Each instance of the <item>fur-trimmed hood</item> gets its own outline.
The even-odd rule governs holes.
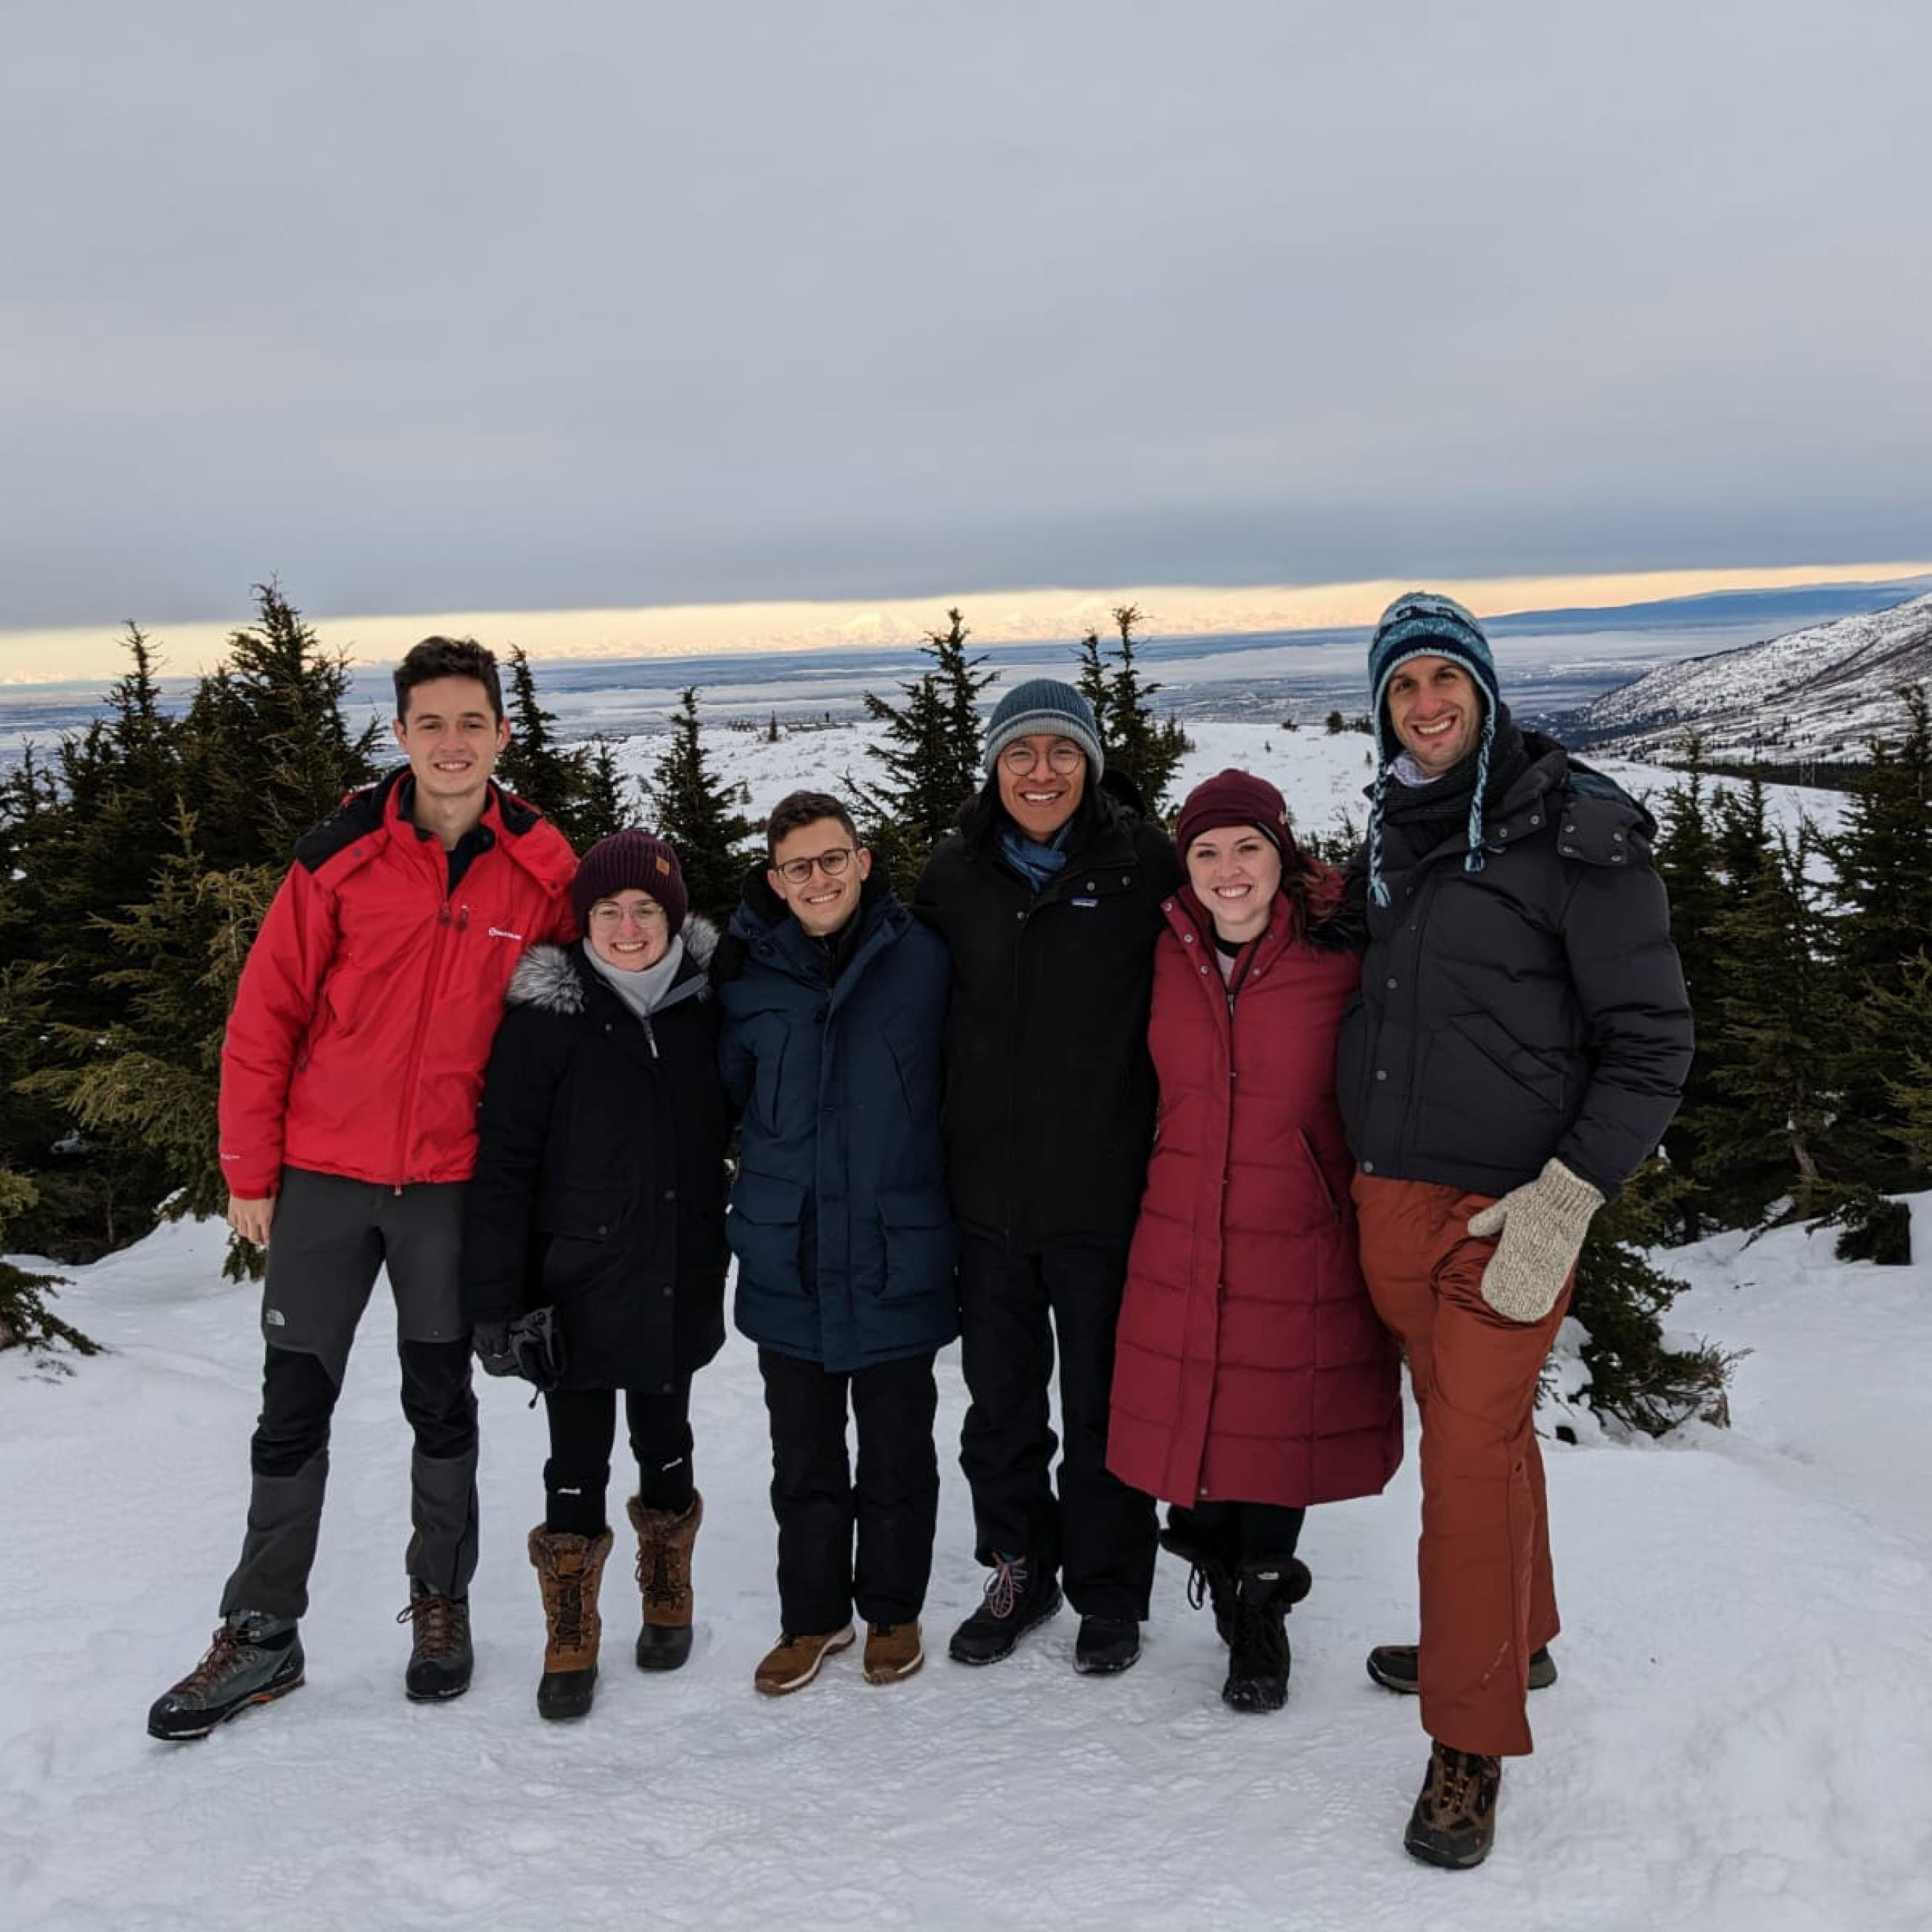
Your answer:
[[[581,941],[567,947],[550,944],[531,946],[524,953],[514,970],[506,994],[506,1004],[530,1006],[569,1017],[580,1015],[586,1008],[590,968],[582,958]],[[689,996],[707,1000],[712,995],[710,968],[720,940],[717,927],[700,913],[688,915],[680,932],[684,942],[684,962],[665,1004]]]

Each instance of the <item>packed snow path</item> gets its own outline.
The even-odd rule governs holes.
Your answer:
[[[697,1554],[698,1642],[682,1673],[646,1678],[628,1663],[637,1610],[622,1538],[607,1582],[607,1658],[593,1715],[577,1726],[544,1725],[533,1712],[542,1627],[523,1537],[538,1512],[542,1428],[512,1385],[487,1384],[476,1687],[452,1705],[414,1707],[401,1697],[408,1441],[380,1288],[342,1400],[302,1690],[188,1746],[150,1742],[145,1708],[200,1652],[241,1530],[258,1360],[254,1291],[219,1281],[220,1231],[176,1228],[78,1275],[60,1306],[113,1351],[64,1375],[0,1360],[0,1923],[9,1930],[327,1928],[1010,1927],[1618,1932],[1657,1927],[1864,1932],[1932,1925],[1932,1512],[1924,1476],[1932,1450],[1932,1270],[1837,1266],[1824,1238],[1725,1237],[1671,1259],[1697,1283],[1678,1318],[1750,1354],[1737,1370],[1735,1428],[1667,1444],[1550,1448],[1562,1681],[1532,1701],[1540,1750],[1506,1773],[1496,1853],[1479,1873],[1450,1875],[1413,1864],[1398,1841],[1426,1757],[1414,1702],[1377,1690],[1362,1670],[1366,1646],[1411,1633],[1417,1496],[1412,1456],[1384,1498],[1314,1512],[1304,1544],[1316,1588],[1291,1621],[1294,1675],[1284,1712],[1237,1716],[1217,1702],[1222,1653],[1165,1557],[1142,1665],[1118,1680],[1076,1678],[1065,1612],[1000,1666],[969,1672],[944,1658],[946,1630],[977,1596],[966,1492],[950,1460],[964,1400],[954,1352],[941,1358],[946,1479],[923,1672],[899,1687],[866,1686],[853,1650],[792,1699],[758,1698],[750,1672],[777,1629],[764,1418],[752,1351],[736,1338],[697,1386],[698,1468],[708,1510]],[[1919,1203],[1920,1253],[1932,1252],[1932,1197]]]

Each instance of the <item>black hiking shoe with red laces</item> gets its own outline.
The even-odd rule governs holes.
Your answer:
[[[151,1706],[148,1720],[148,1735],[166,1742],[199,1739],[246,1709],[282,1697],[304,1682],[304,1658],[295,1626],[244,1612],[230,1618],[214,1632],[210,1648],[195,1668]]]
[[[440,1701],[459,1696],[470,1688],[473,1667],[473,1652],[466,1600],[439,1594],[412,1582],[410,1602],[397,1615],[398,1623],[413,1623],[411,1656],[405,1675],[405,1694],[411,1701]]]
[[[1483,1862],[1492,1846],[1502,1767],[1499,1757],[1461,1751],[1438,1743],[1432,1744],[1430,1764],[1404,1835],[1404,1848],[1417,1859],[1449,1869],[1468,1869]]]
[[[953,1660],[976,1666],[1001,1660],[1010,1654],[1023,1634],[1057,1612],[1063,1601],[1058,1580],[1051,1573],[1037,1574],[1025,1556],[997,1556],[980,1606],[958,1626],[950,1642],[949,1654]]]

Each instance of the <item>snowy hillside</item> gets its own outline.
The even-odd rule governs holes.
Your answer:
[[[1932,1531],[1922,1473],[1932,1451],[1932,1270],[1834,1265],[1826,1238],[1726,1236],[1672,1258],[1696,1284],[1678,1314],[1726,1347],[1742,1347],[1730,1432],[1696,1429],[1669,1446],[1547,1448],[1562,1635],[1560,1683],[1532,1699],[1539,1752],[1506,1773],[1497,1852],[1481,1873],[1455,1876],[1414,1864],[1398,1840],[1426,1756],[1413,1706],[1369,1682],[1364,1652],[1412,1628],[1417,1493],[1413,1454],[1384,1498],[1316,1510],[1304,1544],[1316,1587],[1289,1624],[1296,1660],[1286,1710],[1258,1718],[1219,1704],[1220,1646],[1164,1558],[1142,1664],[1117,1681],[1076,1677],[1065,1613],[997,1670],[969,1672],[936,1655],[904,1686],[868,1687],[849,1654],[794,1699],[758,1698],[750,1672],[777,1628],[764,1419],[754,1352],[736,1340],[696,1384],[697,1466],[708,1510],[696,1557],[697,1648],[682,1673],[646,1678],[627,1663],[637,1611],[625,1562],[611,1566],[608,1662],[594,1714],[579,1727],[547,1726],[533,1712],[542,1627],[522,1536],[541,1510],[542,1424],[511,1385],[485,1384],[476,1685],[450,1706],[411,1706],[400,1696],[409,1432],[397,1408],[392,1320],[379,1288],[336,1421],[333,1480],[298,1693],[191,1746],[150,1742],[145,1707],[199,1652],[240,1532],[259,1365],[255,1293],[219,1280],[219,1230],[175,1228],[77,1275],[61,1305],[112,1351],[67,1376],[0,1358],[0,1480],[8,1546],[0,1574],[0,1921],[12,1932],[554,1931],[571,1927],[1053,1928],[1072,1932],[1483,1928],[1485,1932],[1905,1932],[1932,1923],[1932,1681],[1925,1668]],[[977,1595],[966,1491],[950,1460],[964,1402],[955,1349],[940,1360],[946,1480],[928,1630],[939,1636]],[[1919,1252],[1932,1252],[1931,1196],[1918,1202]]]
[[[1715,758],[1760,757],[1772,760],[1858,757],[1872,736],[1897,734],[1903,714],[1894,693],[1904,683],[1932,682],[1932,596],[1924,596],[1876,614],[1854,616],[1712,656],[1662,665],[1590,704],[1576,720],[1595,743],[1634,758],[1672,754],[1694,728]]]

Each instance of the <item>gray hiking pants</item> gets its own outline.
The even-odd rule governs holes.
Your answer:
[[[464,1598],[476,1561],[476,1407],[471,1388],[469,1332],[462,1316],[458,1269],[463,1185],[425,1183],[396,1190],[335,1176],[285,1169],[271,1233],[261,1322],[266,1346],[262,1412],[251,1444],[252,1490],[242,1556],[222,1594],[223,1615],[248,1612],[290,1622],[304,1613],[327,1479],[329,1428],[353,1338],[379,1271],[386,1266],[397,1305],[403,1406],[415,1436],[411,1467],[412,1532],[406,1558],[408,1578],[435,1594]]]

